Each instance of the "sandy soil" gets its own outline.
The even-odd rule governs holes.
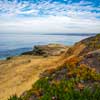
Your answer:
[[[39,74],[43,72],[45,70],[49,68],[60,66],[63,62],[61,64],[61,60],[64,61],[62,56],[54,56],[46,57],[38,56],[22,55],[24,56],[14,57],[9,60],[1,61],[0,62],[0,100],[7,100],[7,98],[10,98],[8,97],[14,94],[20,95],[21,94],[26,90],[30,89],[33,83],[39,78]]]

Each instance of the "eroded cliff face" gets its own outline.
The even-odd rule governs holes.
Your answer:
[[[80,64],[85,64],[91,67],[96,68],[97,71],[100,72],[100,35],[96,35],[96,36],[85,39],[77,43],[73,46],[70,48],[69,49],[66,53],[66,56],[70,57],[71,55],[72,57],[75,56],[81,58]]]

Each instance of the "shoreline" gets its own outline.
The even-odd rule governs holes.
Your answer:
[[[18,49],[13,49],[4,51],[0,51],[1,56],[0,59],[1,60],[5,60],[9,57],[18,56],[22,55],[20,54],[31,50],[33,49],[31,48],[16,48]],[[5,56],[2,55],[3,52]]]
[[[32,46],[31,48],[21,48],[9,50],[5,51],[1,51],[0,54],[1,52],[0,62],[2,60],[6,60],[10,58],[19,56],[25,53],[26,52],[30,52],[35,49],[33,48],[36,46],[44,46],[44,45],[34,45],[32,50]],[[45,45],[45,46],[51,45],[62,45],[63,46],[70,47],[72,46],[68,46],[63,44],[50,43]],[[2,54],[3,52],[5,56],[3,58]]]

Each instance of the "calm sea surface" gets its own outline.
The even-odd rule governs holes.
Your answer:
[[[85,38],[90,37],[88,36],[77,36],[69,35],[71,36],[67,35],[38,35],[26,34],[28,35],[24,34],[0,34],[0,59],[5,59],[6,57],[18,55],[22,53],[23,52],[30,50],[32,50],[33,46],[36,45],[40,45],[52,43],[56,43],[68,45],[73,45],[74,43],[79,41]]]

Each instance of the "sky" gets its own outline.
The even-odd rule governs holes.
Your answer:
[[[100,33],[100,0],[0,0],[0,34],[8,33],[19,34],[30,33],[35,34],[48,33],[70,33]]]

